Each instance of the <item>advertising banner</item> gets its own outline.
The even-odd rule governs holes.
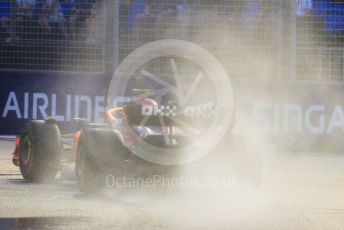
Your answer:
[[[255,122],[260,129],[264,130],[278,142],[282,142],[289,147],[306,150],[319,150],[319,148],[331,151],[337,151],[341,147],[344,131],[344,93],[343,86],[339,84],[322,84],[297,82],[293,83],[274,81],[232,80],[236,115],[235,120],[240,123],[248,123]],[[86,118],[89,122],[103,123],[106,106],[106,98],[109,80],[100,74],[85,73],[79,74],[74,73],[38,72],[1,71],[0,112],[1,117],[0,128],[0,135],[18,135],[27,120],[53,117],[60,121],[63,127],[69,127],[74,118],[79,117]]]
[[[97,74],[86,74],[84,73],[78,74],[62,72],[44,72],[34,71],[30,72],[8,71],[1,71],[0,98],[0,114],[1,118],[0,127],[0,135],[18,135],[27,120],[43,119],[49,117],[53,117],[66,125],[76,117],[82,117],[86,118],[90,121],[102,121],[104,109],[106,90],[106,84],[104,76]]]

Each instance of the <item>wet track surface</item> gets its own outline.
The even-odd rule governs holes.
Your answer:
[[[264,180],[262,188],[258,190],[249,190],[233,189],[233,191],[213,191],[198,189],[189,189],[179,192],[135,190],[128,191],[120,190],[109,190],[97,195],[87,196],[78,192],[75,182],[66,179],[61,177],[51,184],[33,184],[22,179],[17,168],[12,166],[10,153],[14,144],[3,140],[0,144],[0,229],[172,229],[313,229],[344,229],[344,155],[298,154],[277,154],[265,156]]]

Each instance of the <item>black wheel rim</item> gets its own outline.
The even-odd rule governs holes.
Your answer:
[[[32,155],[32,143],[29,137],[30,136],[23,136],[20,151],[21,162],[24,166],[28,166],[30,163],[30,162]]]

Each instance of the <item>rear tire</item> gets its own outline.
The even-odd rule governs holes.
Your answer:
[[[54,179],[57,173],[59,167],[60,159],[60,133],[58,127],[55,123],[48,121],[29,121],[25,126],[22,132],[20,140],[19,153],[19,165],[21,173],[24,179],[30,180],[36,182],[46,182],[50,181]]]
[[[91,193],[98,192],[106,186],[106,176],[109,175],[124,175],[125,169],[126,168],[125,159],[127,153],[126,149],[110,125],[101,127],[90,124],[83,128],[81,133],[76,156],[76,171],[77,183],[80,191],[86,193]]]
[[[98,170],[97,169],[88,152],[89,150],[89,144],[86,140],[81,140],[78,147],[76,157],[76,166],[75,168],[76,172],[77,184],[80,191],[86,193],[93,193],[101,190],[103,187],[102,173]]]

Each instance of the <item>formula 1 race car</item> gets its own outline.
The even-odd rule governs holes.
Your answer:
[[[176,105],[162,106],[152,99],[147,97],[107,110],[107,124],[101,124],[88,123],[83,119],[75,119],[78,128],[74,133],[61,135],[59,127],[59,123],[53,118],[29,121],[24,128],[20,136],[16,140],[16,146],[13,156],[13,163],[18,166],[24,179],[36,182],[44,182],[53,180],[58,172],[61,161],[75,161],[75,171],[79,190],[83,192],[93,192],[102,188],[105,184],[105,177],[110,174],[120,176],[144,177],[154,174],[173,174],[178,167],[184,167],[177,164],[160,163],[145,157],[142,152],[158,149],[163,154],[172,154],[190,145],[195,140],[180,127],[187,121],[194,125],[207,124],[208,116],[199,117],[187,116],[179,111]],[[261,167],[249,167],[256,183],[260,179]]]

